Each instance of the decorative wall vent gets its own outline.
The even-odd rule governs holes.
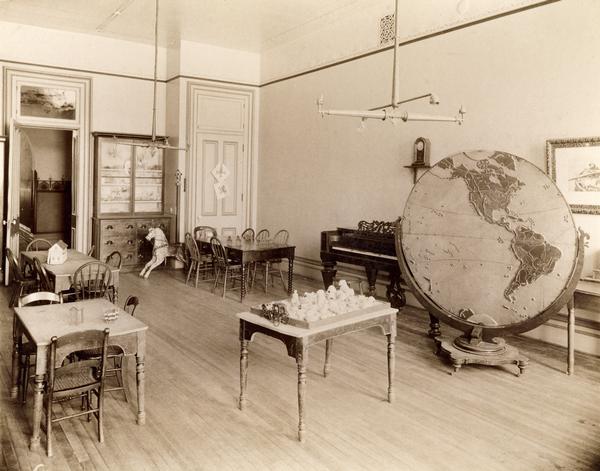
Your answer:
[[[395,25],[394,20],[395,14],[389,14],[380,18],[380,46],[382,46],[392,42],[394,38],[395,32]]]

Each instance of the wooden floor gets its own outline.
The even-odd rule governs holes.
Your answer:
[[[510,342],[531,358],[524,376],[516,377],[512,368],[468,366],[455,375],[449,375],[450,367],[432,354],[432,341],[426,337],[427,323],[423,313],[409,308],[398,316],[396,403],[386,403],[386,337],[372,330],[336,339],[331,376],[322,378],[323,346],[312,348],[307,377],[307,443],[297,442],[296,366],[280,342],[258,335],[249,347],[248,407],[243,413],[235,407],[239,390],[239,346],[236,313],[255,303],[285,297],[281,287],[268,296],[252,292],[241,306],[234,291],[224,300],[210,293],[206,283],[196,289],[184,285],[181,271],[157,271],[146,281],[132,274],[121,276],[121,299],[136,293],[142,301],[136,315],[150,326],[146,364],[146,426],[135,425],[134,362],[128,362],[131,401],[127,404],[119,392],[106,395],[105,444],[97,443],[93,424],[75,418],[55,428],[55,456],[49,460],[43,452],[28,451],[31,414],[31,397],[24,409],[9,398],[12,313],[6,306],[7,293],[0,289],[0,470],[71,470],[80,469],[141,470],[482,470],[600,470],[600,358],[577,354],[575,376],[565,376],[566,350],[528,339],[512,338]],[[300,292],[320,288],[316,282],[297,280]]]

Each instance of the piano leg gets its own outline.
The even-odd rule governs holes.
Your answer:
[[[374,267],[370,266],[366,266],[365,269],[369,287],[368,295],[370,296],[374,296],[376,292],[376,284],[378,269]]]
[[[333,262],[323,262],[322,276],[325,290],[326,289],[333,284],[333,281],[337,271],[335,268],[337,263]]]
[[[387,288],[386,293],[387,298],[391,305],[391,307],[399,309],[406,305],[406,298],[403,290],[401,284],[399,273],[390,272],[390,282]]]
[[[429,312],[430,322],[430,329],[428,332],[428,336],[432,338],[435,338],[441,336],[440,324],[438,319],[433,315]]]

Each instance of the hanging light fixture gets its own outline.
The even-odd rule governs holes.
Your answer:
[[[433,93],[429,93],[406,99],[400,100],[398,88],[398,75],[399,23],[398,19],[399,15],[399,0],[395,0],[395,14],[394,21],[395,25],[394,46],[394,58],[392,84],[392,103],[387,105],[366,110],[342,110],[324,109],[324,99],[322,95],[317,102],[318,111],[323,118],[326,115],[356,117],[361,119],[361,126],[368,119],[391,120],[394,124],[400,120],[405,122],[410,121],[425,121],[454,122],[462,124],[466,110],[461,106],[456,116],[435,115],[416,113],[410,113],[406,111],[402,111],[398,109],[400,105],[421,99],[429,98],[429,103],[433,105],[439,105],[439,98]]]
[[[189,147],[181,147],[171,146],[168,141],[168,138],[162,138],[158,139],[156,135],[156,122],[157,82],[158,42],[158,28],[159,6],[159,0],[155,0],[154,42],[154,58],[153,81],[153,96],[152,119],[152,134],[150,142],[136,142],[119,139],[114,135],[115,143],[137,147],[145,147],[153,149],[165,149],[187,151]]]

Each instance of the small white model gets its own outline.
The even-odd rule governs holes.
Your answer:
[[[64,241],[60,240],[50,247],[48,251],[47,262],[45,263],[52,265],[57,265],[65,263],[67,259],[67,245]]]

